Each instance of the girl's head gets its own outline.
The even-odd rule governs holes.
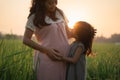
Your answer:
[[[45,22],[45,17],[47,13],[51,13],[54,14],[57,8],[56,6],[57,4],[57,0],[32,0],[32,5],[30,9],[30,13],[28,17],[32,15],[33,14],[35,14],[34,23],[34,24],[36,27],[40,27],[40,25],[43,26],[50,25]]]
[[[89,55],[91,52],[92,42],[94,38],[96,31],[97,30],[93,28],[89,23],[82,21],[77,21],[79,22],[75,23],[73,31],[73,34],[76,40],[77,41],[82,42],[84,44],[86,51],[88,51],[87,55]]]

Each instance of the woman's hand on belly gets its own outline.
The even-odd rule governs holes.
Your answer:
[[[58,53],[60,52],[54,49],[47,49],[45,53],[46,53],[49,58],[54,61],[57,61],[61,60],[61,56],[63,56]]]

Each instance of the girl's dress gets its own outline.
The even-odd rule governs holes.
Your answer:
[[[34,26],[33,22],[34,16],[34,14],[30,16],[27,22],[26,27],[27,28],[28,28],[33,31],[34,31],[34,33],[38,43],[42,46],[44,46],[44,47],[58,50],[60,53],[58,54],[61,54],[65,56],[69,55],[67,54],[69,50],[69,45],[67,36],[65,26],[66,22],[62,15],[57,11],[56,10],[56,15],[58,19],[57,21],[54,21],[47,16],[45,18],[46,23],[50,23],[50,25],[43,27],[45,28],[40,29]],[[38,51],[35,51],[34,58],[34,68],[37,72],[37,80],[65,80],[66,72],[66,64],[62,62],[57,61],[53,61],[45,54]]]
[[[76,41],[72,43],[70,49],[70,53],[69,51],[68,57],[73,57],[75,52],[78,47],[81,47],[82,49],[82,53],[81,53],[79,61],[75,64],[73,64],[69,63],[67,67],[67,72],[66,77],[67,79],[65,80],[85,80],[86,66],[86,62],[85,53],[85,49],[83,44],[79,42],[76,42]]]

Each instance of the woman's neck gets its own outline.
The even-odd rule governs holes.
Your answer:
[[[53,21],[56,21],[57,20],[56,16],[56,12],[48,12],[47,11],[46,16],[50,17]]]

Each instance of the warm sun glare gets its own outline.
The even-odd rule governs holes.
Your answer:
[[[69,17],[68,15],[68,20],[69,20],[68,24],[69,28],[71,28],[72,29],[74,25],[79,19],[78,20],[75,16],[71,16]]]
[[[83,11],[80,11],[80,13],[81,15],[74,13],[75,14],[71,13],[73,14],[68,14],[67,16],[69,21],[68,24],[69,27],[72,28],[73,28],[74,24],[78,21],[84,21],[85,20],[86,21],[88,17],[87,12]]]
[[[71,28],[72,29],[74,25],[77,20],[78,19],[73,18],[75,19],[69,18],[69,20],[68,24],[69,28]]]
[[[72,29],[74,25],[74,22],[69,22],[68,24],[69,28],[71,28]]]

